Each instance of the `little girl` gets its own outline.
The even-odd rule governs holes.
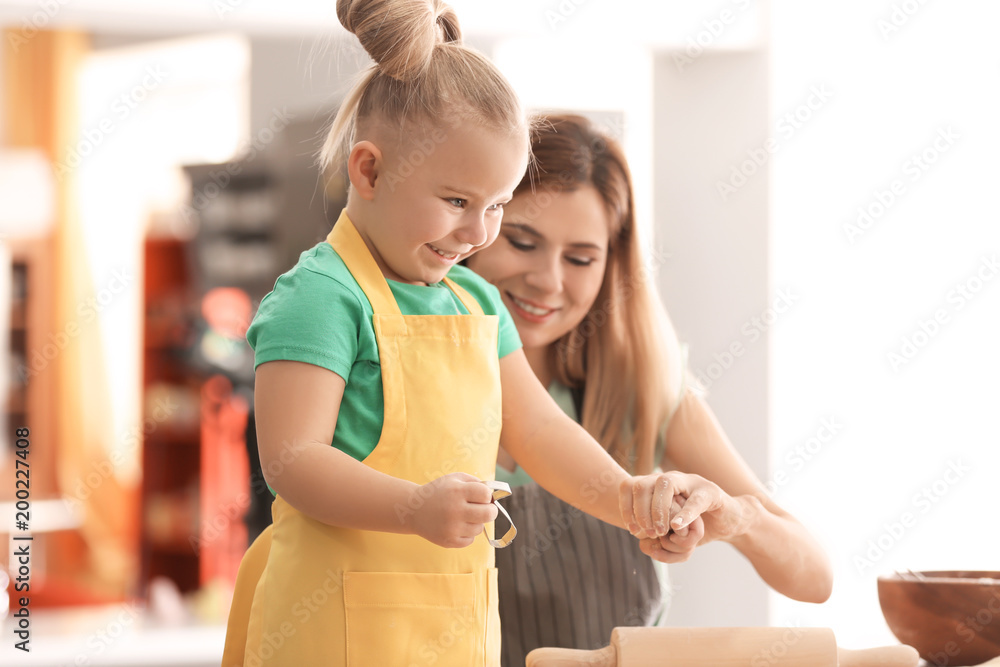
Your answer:
[[[324,168],[341,160],[344,145],[350,186],[348,204],[327,239],[304,253],[264,300],[246,336],[255,352],[257,430],[262,469],[275,494],[272,525],[244,556],[230,618],[223,665],[492,666],[500,663],[500,638],[492,523],[497,514],[487,482],[493,480],[499,442],[542,487],[594,516],[644,537],[662,536],[696,519],[669,514],[673,497],[691,492],[660,476],[633,478],[553,402],[528,365],[516,331],[496,289],[457,263],[497,238],[503,208],[523,175],[529,159],[528,123],[507,80],[480,54],[462,45],[455,13],[436,0],[337,0],[338,17],[376,61],[344,101],[321,154]]]

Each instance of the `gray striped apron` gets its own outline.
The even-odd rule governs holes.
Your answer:
[[[502,635],[502,667],[524,667],[527,653],[542,646],[592,650],[608,645],[613,627],[652,625],[664,609],[664,594],[652,560],[639,550],[639,542],[626,531],[607,524],[560,500],[534,483],[514,487],[512,495],[503,501],[518,529],[517,538],[509,548],[496,550]]]

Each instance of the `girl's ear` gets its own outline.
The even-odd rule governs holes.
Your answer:
[[[348,160],[348,173],[351,184],[361,198],[370,201],[374,198],[375,184],[381,170],[383,161],[380,149],[372,141],[365,140],[359,142],[352,147]]]

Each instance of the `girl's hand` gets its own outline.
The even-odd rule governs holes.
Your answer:
[[[688,525],[678,530],[671,530],[668,535],[657,538],[645,538],[640,540],[640,550],[647,555],[656,560],[666,563],[680,563],[688,560],[705,535],[705,528],[703,518],[699,517]],[[681,496],[674,496],[670,511],[671,516],[675,516],[680,512],[685,499]]]
[[[672,471],[664,473],[634,477],[620,485],[620,508],[624,524],[635,537],[652,539],[666,537],[671,530],[676,532],[692,524],[700,517],[704,523],[704,542],[719,540],[729,541],[748,531],[751,514],[748,510],[750,503],[734,499],[712,482],[698,475]],[[684,501],[675,503],[675,496],[681,496]]]
[[[415,496],[409,504],[413,510],[408,519],[414,533],[439,546],[450,548],[462,548],[470,545],[477,536],[483,532],[484,524],[494,521],[499,511],[492,501],[492,491],[478,478],[470,474],[458,472],[445,475],[417,488]]]

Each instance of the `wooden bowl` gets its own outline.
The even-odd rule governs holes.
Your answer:
[[[883,616],[894,635],[903,643],[915,647],[923,659],[934,665],[962,666],[975,665],[1000,656],[1000,571],[928,571],[914,573],[906,572],[878,578],[878,593]]]

